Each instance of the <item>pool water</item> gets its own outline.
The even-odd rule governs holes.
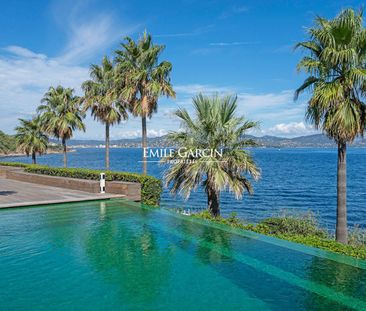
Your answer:
[[[111,200],[0,210],[0,310],[221,310],[366,310],[366,262],[249,233],[236,234],[233,230],[227,230],[163,210],[144,208],[123,200]]]

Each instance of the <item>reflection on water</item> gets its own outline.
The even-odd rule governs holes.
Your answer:
[[[358,297],[362,298],[366,297],[366,275],[365,270],[356,268],[346,265],[341,265],[330,261],[326,262],[320,258],[314,256],[308,269],[309,277],[315,282],[326,284],[332,289],[349,297]],[[318,310],[335,310],[333,305],[329,301],[325,301],[318,296],[308,293],[306,302],[309,309],[315,306],[319,306]],[[336,310],[353,310],[353,308],[347,308],[344,306],[337,306]]]
[[[85,236],[85,253],[90,262],[97,272],[101,274],[107,281],[116,284],[119,288],[120,297],[123,302],[127,296],[134,299],[131,303],[139,303],[143,301],[153,301],[166,284],[167,277],[169,273],[171,250],[158,244],[156,234],[144,224],[144,217],[147,211],[141,210],[142,219],[137,219],[137,223],[125,223],[121,224],[118,220],[113,220],[108,219],[108,210],[105,202],[100,202],[100,211],[101,215],[100,222],[89,228]]]

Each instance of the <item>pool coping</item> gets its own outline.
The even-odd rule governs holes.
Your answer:
[[[21,202],[6,204],[0,204],[0,209],[7,209],[14,208],[27,207],[38,206],[54,204],[73,203],[92,201],[108,200],[115,199],[125,199],[126,197],[125,195],[111,194],[100,194],[98,195],[92,195],[87,197],[79,198],[60,199],[54,200],[32,201],[25,202]]]

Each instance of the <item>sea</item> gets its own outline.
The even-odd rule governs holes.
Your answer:
[[[320,223],[330,231],[334,230],[336,215],[336,189],[337,149],[331,148],[250,148],[250,152],[261,171],[261,177],[259,181],[253,181],[254,195],[245,194],[242,199],[236,200],[232,193],[227,192],[221,193],[221,210],[224,217],[234,213],[243,220],[254,223],[268,217],[280,214],[305,214],[309,212],[313,213]],[[347,159],[347,190],[348,218],[350,226],[366,227],[366,148],[348,148]],[[160,205],[165,208],[190,210],[192,213],[206,209],[207,199],[205,193],[201,187],[191,194],[187,201],[180,196],[170,194],[169,187],[164,187]],[[110,153],[111,169],[117,171],[142,172],[141,156],[143,151],[139,148],[111,148]],[[79,167],[93,169],[103,169],[105,150],[101,148],[78,148],[68,154],[68,161],[69,167]],[[51,154],[38,157],[38,164],[43,164],[60,167],[63,163],[62,154]],[[157,162],[148,162],[148,174],[162,179],[166,166]],[[1,158],[1,161],[16,161],[30,163],[32,159],[22,156]]]

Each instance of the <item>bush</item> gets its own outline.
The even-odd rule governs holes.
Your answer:
[[[285,215],[268,218],[255,225],[253,224],[247,224],[237,218],[235,214],[231,214],[228,218],[218,217],[212,217],[207,210],[192,216],[237,228],[271,236],[301,244],[322,249],[333,252],[366,260],[366,244],[364,244],[365,232],[359,229],[350,232],[350,242],[348,246],[337,242],[327,234],[327,232],[319,227],[315,217],[311,213],[304,215],[294,216]]]
[[[275,235],[291,235],[312,236],[317,236],[321,238],[327,237],[327,234],[325,230],[319,228],[318,224],[316,219],[312,213],[308,213],[308,214],[296,216],[292,215],[286,215],[274,217],[267,218],[260,222],[257,226],[257,231],[260,233]]]
[[[212,216],[209,211],[206,210],[196,214],[191,215],[194,217],[212,221],[223,224],[228,225],[232,227],[244,229],[247,229],[247,225],[243,223],[241,219],[238,218],[236,213],[235,212],[231,213],[229,217],[225,218],[221,216],[215,217]]]
[[[106,181],[117,181],[136,182],[141,184],[141,200],[143,204],[154,206],[159,206],[160,202],[160,198],[162,191],[162,181],[154,177],[135,173],[106,171]],[[25,171],[30,173],[43,174],[53,176],[76,178],[94,180],[99,180],[102,170],[95,170],[76,168],[61,168],[36,165],[25,165]]]
[[[361,228],[357,225],[355,225],[349,232],[349,237],[348,235],[349,243],[350,244],[356,246],[365,246],[366,248],[366,229],[363,229]]]

